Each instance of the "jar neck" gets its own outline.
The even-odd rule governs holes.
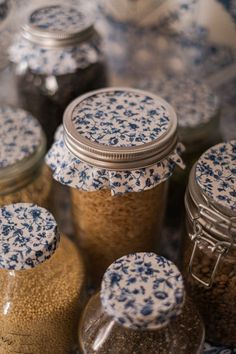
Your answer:
[[[42,165],[43,167],[44,156],[46,149],[46,139],[44,135],[42,135],[42,139],[41,143],[38,148],[33,154],[26,158],[8,167],[6,167],[0,170],[0,196],[8,195],[8,194],[16,192],[29,184],[38,177],[41,171]]]

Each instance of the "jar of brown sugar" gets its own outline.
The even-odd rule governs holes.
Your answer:
[[[92,297],[88,303],[82,316],[79,328],[79,342],[82,354],[145,354],[190,354],[202,353],[202,348],[204,341],[204,327],[199,315],[192,303],[185,295],[183,279],[177,267],[170,261],[153,253],[138,253],[125,256],[115,261],[107,270],[104,275],[100,293]]]
[[[187,288],[199,309],[205,322],[207,339],[215,344],[236,345],[236,336],[235,332],[236,324],[236,140],[216,145],[205,152],[194,166],[190,175],[188,188],[186,193],[185,202],[187,214],[187,232],[184,261],[184,268]]]
[[[53,354],[69,354],[73,347],[77,342],[77,330],[79,314],[84,300],[84,286],[85,276],[82,258],[71,241],[65,237],[60,238],[55,220],[51,214],[45,209],[32,204],[20,203],[6,206],[0,209],[0,308],[0,354],[16,353]]]
[[[44,162],[44,156],[46,148],[46,141],[45,136],[37,120],[25,111],[8,106],[1,106],[0,109],[0,206],[13,203],[22,202],[31,202],[47,208],[49,204],[52,181],[51,171]]]
[[[160,233],[166,202],[167,182],[172,173],[176,163],[181,165],[182,161],[178,154],[178,147],[176,131],[177,127],[177,122],[175,113],[169,104],[160,98],[147,92],[126,88],[110,88],[95,91],[80,97],[70,104],[64,114],[64,130],[47,155],[47,162],[53,170],[54,178],[61,183],[71,187],[71,194],[75,227],[80,246],[85,252],[89,261],[90,272],[94,280],[99,281],[105,270],[114,260],[128,252],[149,251],[155,249]]]
[[[10,59],[13,64],[13,68],[19,99],[19,105],[30,112],[40,121],[47,136],[48,148],[52,143],[55,130],[61,123],[64,110],[71,101],[79,95],[94,89],[106,86],[106,67],[103,52],[101,38],[95,28],[93,19],[82,5],[58,4],[42,6],[31,9],[26,22],[22,27],[21,33],[17,35],[10,49]]]

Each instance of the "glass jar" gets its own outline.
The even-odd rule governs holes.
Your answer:
[[[181,205],[180,202],[184,200],[184,195],[187,183],[187,179],[191,168],[204,151],[213,145],[221,141],[219,125],[220,111],[219,99],[214,93],[203,81],[183,75],[170,75],[166,76],[162,75],[158,75],[155,80],[143,82],[139,85],[146,89],[162,97],[173,106],[176,112],[178,121],[178,134],[185,148],[183,156],[186,166],[185,170],[177,169],[172,178],[170,184],[168,203],[168,224],[172,218],[179,224],[180,218],[180,213],[182,217],[184,209],[184,201]]]
[[[170,261],[153,253],[135,253],[123,257],[115,261],[107,270],[104,275],[100,293],[93,296],[87,304],[80,322],[79,331],[79,342],[82,354],[106,354],[110,353],[117,354],[128,354],[132,353],[141,354],[145,353],[152,354],[190,354],[201,353],[204,340],[204,327],[199,315],[191,302],[185,295],[183,279],[177,267]]]
[[[71,100],[83,93],[97,88],[106,86],[106,73],[104,57],[102,51],[102,46],[101,39],[94,27],[93,20],[83,8],[76,8],[71,5],[54,4],[56,5],[40,7],[32,10],[27,19],[28,22],[23,25],[21,33],[15,39],[10,49],[10,58],[13,63],[16,83],[18,89],[19,105],[33,114],[41,123],[46,133],[49,147],[53,141],[53,136],[57,126],[61,124],[64,110]]]
[[[187,214],[187,233],[184,260],[184,269],[187,288],[198,307],[205,322],[207,339],[215,344],[236,345],[236,336],[235,332],[236,324],[236,250],[236,196],[235,192],[236,170],[236,140],[231,142],[218,144],[205,152],[194,166],[190,175],[188,188],[186,193],[185,202]]]
[[[46,140],[43,132],[39,124],[35,118],[31,116],[28,112],[8,106],[1,106],[0,109],[0,206],[13,203],[22,202],[31,202],[47,208],[50,204],[52,180],[51,171],[44,162],[44,156],[46,148]]]
[[[0,263],[0,281],[1,287],[0,294],[0,319],[1,323],[0,332],[0,354],[16,353],[53,354],[69,354],[73,347],[77,342],[77,330],[79,314],[84,300],[84,288],[85,276],[82,258],[71,241],[64,236],[60,241],[60,237],[55,220],[51,214],[45,209],[32,204],[20,203],[6,206],[0,209],[0,246],[1,250]]]
[[[140,90],[119,88],[111,88],[98,90],[80,97],[69,105],[64,115],[64,134],[62,127],[61,135],[47,155],[47,162],[52,169],[54,178],[61,183],[71,187],[72,210],[77,237],[80,245],[89,260],[88,264],[93,280],[99,281],[108,265],[117,258],[129,252],[154,250],[160,238],[161,227],[165,209],[168,178],[171,176],[176,163],[181,164],[181,159],[177,153],[176,116],[171,106],[159,97]]]

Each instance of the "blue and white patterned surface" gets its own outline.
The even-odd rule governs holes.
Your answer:
[[[184,303],[185,295],[183,279],[177,267],[170,261],[165,258],[152,253],[135,253],[120,258],[110,265],[104,275],[102,280],[100,296],[103,307],[107,313],[123,326],[134,329],[151,330],[159,328],[169,323],[170,320],[180,314]]]
[[[59,235],[56,222],[53,216],[45,209],[33,204],[22,203],[18,203],[5,206],[0,209],[0,269],[15,270],[30,269],[47,260],[53,254],[57,247],[59,242]]]
[[[168,131],[175,118],[169,108],[165,101],[156,96],[149,95],[145,92],[128,89],[115,89],[110,91],[103,91],[92,94],[83,100],[73,109],[72,120],[77,131],[84,137],[94,142],[105,145],[120,147],[126,147],[142,145],[151,142],[160,138]]]
[[[91,166],[81,161],[72,154],[65,145],[63,135],[63,127],[60,127],[55,135],[56,138],[54,143],[46,156],[46,162],[53,171],[53,178],[59,182],[65,185],[82,190],[88,191],[92,191],[104,189],[110,189],[112,195],[118,195],[130,192],[139,192],[150,189],[166,180],[171,176],[176,165],[184,169],[184,165],[180,156],[183,150],[183,146],[179,143],[176,149],[165,159],[152,166],[138,170],[120,171],[115,171],[98,168],[94,166]]]
[[[0,168],[8,167],[23,159],[28,157],[36,151],[40,144],[42,140],[42,130],[40,125],[36,119],[27,112],[23,110],[7,106],[1,106],[0,109]]]
[[[215,202],[219,207],[221,206],[230,210],[236,213],[236,140],[225,143],[221,143],[207,150],[200,158],[196,166],[196,179],[202,190],[209,199]]]
[[[195,78],[190,78],[184,75],[173,76],[169,75],[169,76],[158,75],[155,80],[144,82],[142,86],[146,89],[162,97],[173,106],[177,115],[178,121],[180,128],[194,128],[199,125],[208,123],[219,111],[219,99],[205,83]]]
[[[92,24],[92,20],[89,15],[81,11],[77,8],[60,4],[60,5],[49,6],[43,7],[37,9],[30,15],[29,20],[29,24],[34,27],[45,32],[52,32],[73,33],[77,33],[87,28]]]

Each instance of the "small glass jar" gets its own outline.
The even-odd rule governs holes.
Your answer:
[[[153,253],[136,253],[121,257],[108,267],[104,275],[100,292],[92,297],[85,308],[79,327],[79,342],[82,354],[106,354],[110,353],[117,354],[128,354],[132,353],[141,354],[145,353],[152,354],[201,354],[204,341],[204,327],[199,315],[191,302],[185,295],[183,279],[177,267],[170,261]]]
[[[235,191],[236,173],[236,140],[231,142],[218,144],[205,152],[194,166],[190,175],[188,188],[186,193],[185,202],[187,214],[187,233],[184,260],[184,271],[187,288],[204,319],[206,328],[206,338],[214,344],[231,345],[236,345],[236,272],[236,195]]]
[[[53,354],[69,354],[77,341],[77,329],[79,316],[84,300],[84,290],[85,274],[82,259],[76,248],[70,240],[63,236],[60,242],[60,237],[55,220],[51,214],[45,209],[32,204],[20,203],[6,206],[0,209],[0,247],[1,251],[0,260],[0,309],[0,319],[1,323],[0,330],[0,354],[16,353]]]
[[[64,116],[64,134],[62,127],[61,135],[47,155],[47,162],[52,169],[54,178],[61,183],[71,187],[72,210],[77,237],[80,245],[89,260],[88,264],[93,280],[99,282],[106,268],[116,259],[128,252],[145,251],[154,251],[160,238],[161,228],[165,209],[168,180],[172,173],[176,163],[181,165],[182,161],[177,152],[177,139],[176,132],[177,124],[175,112],[165,101],[156,96],[140,90],[119,88],[111,88],[98,90],[80,97],[69,105]]]
[[[46,148],[46,141],[45,136],[37,120],[25,111],[8,106],[1,106],[0,109],[0,206],[13,203],[22,202],[32,202],[44,207],[49,207],[51,195],[52,177],[50,169],[44,162],[44,156]]]
[[[75,98],[81,94],[94,89],[106,86],[106,71],[104,57],[102,51],[102,46],[101,39],[95,28],[91,17],[83,8],[79,8],[68,5],[56,4],[54,5],[41,7],[31,10],[27,20],[28,22],[23,25],[21,33],[15,39],[10,49],[10,58],[13,63],[16,83],[18,89],[19,105],[33,114],[41,123],[46,133],[49,147],[53,141],[53,136],[57,126],[61,124],[64,110],[69,103]]]

